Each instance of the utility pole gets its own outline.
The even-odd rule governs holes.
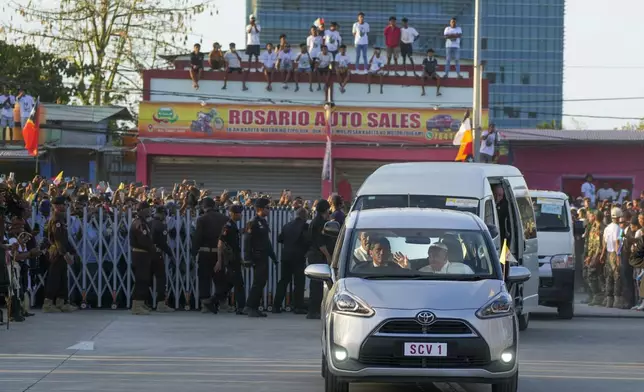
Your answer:
[[[475,0],[474,25],[474,63],[473,88],[472,128],[474,137],[473,144],[475,162],[480,162],[480,156],[481,131],[482,116],[482,101],[481,97],[482,93],[482,79],[483,73],[480,55],[481,5],[481,0]]]

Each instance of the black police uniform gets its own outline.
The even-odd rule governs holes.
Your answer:
[[[45,283],[45,298],[54,302],[58,299],[61,300],[66,300],[68,296],[68,283],[66,254],[76,255],[75,250],[68,240],[68,236],[66,220],[66,215],[62,212],[55,212],[50,219],[47,225],[46,231],[49,244],[48,255],[49,264],[48,268],[47,279]],[[52,204],[57,205],[62,205],[66,202],[64,197],[57,197]]]
[[[214,313],[218,312],[217,303],[212,303],[211,287],[214,280],[214,268],[217,262],[217,253],[219,237],[228,219],[226,216],[214,210],[215,204],[212,199],[206,199],[204,202],[205,213],[198,218],[196,224],[196,230],[193,239],[193,247],[192,251],[193,255],[199,255],[198,260],[198,281],[199,297],[204,308]]]
[[[166,289],[167,281],[165,263],[163,255],[165,252],[171,259],[174,257],[170,248],[167,242],[167,238],[168,232],[166,222],[156,215],[150,223],[154,245],[155,244],[156,250],[152,258],[151,268],[152,276],[156,278],[157,285],[156,290],[157,298],[157,302],[164,302],[166,298]],[[156,214],[165,214],[166,212],[165,207],[156,207]]]
[[[151,229],[145,219],[145,217],[137,216],[132,222],[130,229],[129,236],[131,249],[132,265],[135,281],[135,285],[132,297],[133,301],[140,301],[142,304],[148,297],[151,284],[152,271],[151,266],[153,257],[156,253],[156,248],[153,239]],[[138,211],[149,208],[148,203],[140,203],[138,207]]]
[[[326,257],[320,250],[321,247],[326,247],[327,251],[331,252],[328,246],[329,242],[328,237],[323,234],[324,227],[328,220],[319,212],[311,222],[309,228],[309,237],[311,241],[310,249],[307,253],[307,260],[309,265],[314,264],[322,264],[327,263]],[[307,317],[312,319],[319,318],[323,294],[323,283],[320,281],[312,280],[309,285],[310,293],[310,300]],[[324,205],[326,211],[329,207],[327,200],[320,200],[317,205],[320,212],[320,205]]]
[[[281,278],[278,282],[274,298],[273,308],[273,312],[279,312],[286,293],[287,286],[293,281],[293,296],[292,305],[296,313],[301,313],[304,306],[303,302],[305,279],[304,271],[306,266],[306,253],[310,246],[307,233],[308,227],[306,220],[297,217],[284,226],[278,238],[278,242],[283,244],[281,259]]]
[[[246,294],[244,284],[242,269],[241,246],[241,236],[237,223],[230,218],[223,229],[220,239],[222,246],[228,247],[231,250],[230,259],[226,260],[226,264],[222,270],[216,274],[216,289],[221,299],[225,299],[230,290],[234,289],[234,297],[237,314],[244,314],[244,309],[246,305]],[[230,213],[242,213],[244,208],[238,205],[233,205],[230,209]],[[221,280],[225,279],[225,284],[221,284],[225,289],[219,290],[217,284]],[[220,276],[225,270],[225,277]]]
[[[269,272],[269,258],[276,262],[276,259],[270,238],[270,232],[268,222],[263,218],[256,215],[246,226],[246,234],[244,240],[244,259],[246,263],[252,264],[254,269],[252,286],[247,301],[247,309],[250,317],[264,317],[267,315],[259,311],[259,308],[263,291],[267,283]],[[261,198],[256,201],[256,208],[267,208],[269,204],[268,199]]]

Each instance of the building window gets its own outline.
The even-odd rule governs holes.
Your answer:
[[[496,83],[496,73],[492,72],[490,72],[486,74],[486,77],[489,83],[492,84]]]
[[[501,66],[500,68],[499,66],[500,78],[500,83],[505,83],[505,67]]]
[[[525,85],[529,85],[530,83],[530,76],[531,75],[523,73],[525,74],[521,74],[521,83]]]
[[[509,118],[519,118],[520,116],[520,110],[513,107],[504,107],[503,110],[505,116]]]
[[[528,115],[529,118],[536,119],[537,117],[537,112],[529,112]]]
[[[482,38],[481,41],[481,50],[487,50],[488,48],[488,39],[486,38]]]

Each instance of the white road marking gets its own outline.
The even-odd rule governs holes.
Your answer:
[[[81,341],[75,345],[68,347],[67,350],[92,351],[94,350],[94,342],[92,341]]]

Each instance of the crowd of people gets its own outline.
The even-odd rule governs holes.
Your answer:
[[[7,142],[12,143],[14,140],[14,129],[16,125],[14,111],[19,111],[20,126],[25,125],[35,104],[35,99],[30,95],[26,89],[18,87],[17,94],[7,86],[0,86],[0,125],[2,136],[0,140],[0,144],[5,145]]]
[[[133,314],[148,314],[151,310],[148,303],[155,302],[157,312],[173,311],[163,287],[156,287],[156,301],[151,301],[149,291],[153,277],[159,282],[167,282],[164,255],[171,261],[174,256],[168,245],[168,214],[199,213],[192,235],[192,255],[197,260],[201,310],[217,314],[222,308],[253,317],[265,317],[259,305],[267,279],[269,255],[281,269],[281,275],[273,301],[272,312],[280,313],[287,287],[293,282],[293,307],[296,313],[306,313],[304,301],[304,270],[308,253],[311,249],[308,223],[313,219],[313,210],[317,217],[332,213],[335,220],[344,220],[344,204],[340,195],[333,195],[327,200],[304,200],[285,189],[277,199],[266,194],[244,190],[224,193],[211,197],[207,190],[199,189],[194,181],[184,180],[167,193],[163,188],[153,189],[137,184],[121,185],[114,191],[106,183],[94,187],[75,178],[58,178],[52,181],[37,175],[28,183],[18,183],[12,175],[0,181],[0,191],[2,250],[6,257],[8,269],[0,268],[0,294],[4,294],[10,319],[19,322],[31,315],[27,289],[32,270],[47,271],[44,293],[43,312],[70,312],[78,309],[69,302],[67,266],[78,262],[79,254],[68,238],[83,228],[77,227],[84,213],[93,216],[102,210],[106,213],[134,211],[132,224],[128,232],[135,282],[131,309]],[[293,210],[295,218],[280,230],[279,241],[282,245],[281,264],[276,258],[272,243],[268,237],[266,217],[271,207]],[[241,237],[237,224],[244,209],[253,209],[256,213],[243,229],[246,234],[242,255]],[[252,286],[247,302],[241,270],[244,266],[254,270]],[[43,238],[38,238],[39,228],[28,223],[35,208],[45,227]],[[212,282],[216,287],[214,295],[210,294]],[[80,219],[67,219],[68,210],[72,216]],[[319,317],[315,311],[309,317]]]
[[[598,190],[591,175],[587,175],[586,180],[581,188],[581,196],[576,199],[576,205],[573,210],[573,218],[584,222],[585,230],[583,237],[583,274],[585,289],[590,296],[585,302],[592,306],[597,306],[644,311],[644,282],[642,278],[644,271],[644,190],[639,198],[631,199],[627,190],[614,190],[607,184],[603,184]]]
[[[264,45],[266,50],[260,53],[261,39],[261,27],[254,15],[250,15],[246,31],[246,51],[248,67],[245,72],[242,66],[242,56],[237,50],[236,43],[229,43],[227,52],[223,52],[221,43],[215,42],[208,56],[211,71],[221,71],[225,73],[222,89],[227,89],[228,74],[242,74],[242,89],[246,92],[247,73],[254,67],[258,73],[261,68],[267,83],[266,90],[272,92],[272,85],[278,75],[282,75],[283,88],[288,90],[291,80],[295,85],[295,91],[299,91],[299,83],[303,80],[309,84],[309,89],[312,93],[315,80],[319,92],[323,82],[327,87],[334,75],[340,86],[340,92],[344,93],[353,73],[350,71],[351,59],[347,54],[347,46],[344,42],[338,23],[332,21],[327,27],[324,19],[319,19],[310,27],[308,37],[299,44],[297,37],[293,49],[288,37],[284,33],[280,36],[278,44],[268,43]],[[417,30],[410,26],[408,18],[402,18],[400,27],[395,16],[391,16],[383,32],[385,48],[374,46],[371,58],[367,61],[367,51],[369,44],[370,25],[365,20],[365,14],[360,12],[351,30],[356,53],[354,65],[356,74],[367,74],[368,93],[371,92],[372,77],[378,78],[380,86],[380,93],[383,94],[383,76],[390,74],[392,61],[396,67],[401,56],[404,76],[407,76],[407,60],[409,60],[414,77],[422,77],[423,82],[421,95],[425,95],[425,86],[429,80],[435,81],[437,88],[436,95],[440,96],[441,78],[438,74],[438,64],[434,49],[428,49],[422,63],[423,69],[421,76],[416,73],[413,55],[413,44],[420,36]],[[460,45],[462,30],[453,17],[444,30],[446,61],[444,79],[448,76],[452,61],[454,61],[458,78],[462,78],[460,71]],[[194,89],[199,89],[199,82],[203,75],[205,57],[200,44],[195,44],[190,59],[190,74]],[[397,68],[393,72],[399,76]],[[359,67],[362,58],[362,69]]]

